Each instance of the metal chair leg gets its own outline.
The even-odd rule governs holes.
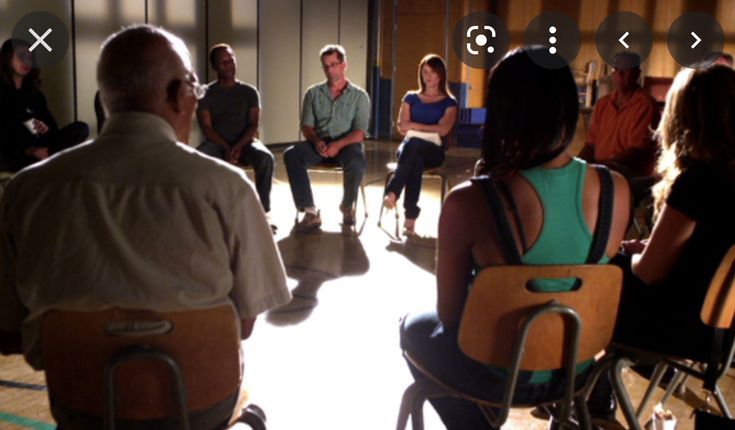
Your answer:
[[[665,363],[659,362],[655,367],[650,379],[648,386],[644,395],[640,403],[636,413],[636,418],[640,419],[647,405],[655,390],[658,386],[664,374],[668,367]]]
[[[583,396],[579,395],[575,396],[574,405],[576,415],[579,422],[579,428],[586,430],[591,430],[591,419],[587,405],[586,398]]]
[[[686,375],[683,371],[676,370],[674,376],[669,383],[666,389],[665,393],[660,402],[663,406],[668,399],[673,393],[680,384],[684,381]]]
[[[380,227],[382,226],[382,219],[384,208],[383,201],[381,198],[380,204],[380,208],[378,220],[377,226]],[[388,184],[392,178],[394,174],[394,172],[393,171],[389,171],[386,176],[386,177],[383,190],[385,190],[386,189]]]
[[[365,209],[364,216],[366,220],[368,217],[368,211],[367,206],[366,193],[365,188],[363,184],[360,185],[360,186],[362,197],[363,205],[364,211]]]
[[[445,174],[441,174],[440,176],[441,180],[441,199],[440,204],[443,204],[449,191],[449,181]]]
[[[404,392],[402,397],[396,429],[399,430],[405,430],[408,422],[409,416],[411,416],[415,409],[415,405],[418,401],[418,399],[422,394],[422,389],[419,382],[413,382]],[[412,422],[415,422],[415,417],[412,417]],[[423,404],[423,400],[421,400],[420,404]]]
[[[414,399],[412,406],[411,418],[412,424],[412,430],[424,430],[423,410],[423,406],[426,399],[425,395],[422,391],[422,393]]]
[[[642,430],[637,418],[629,397],[622,381],[622,372],[623,368],[628,367],[632,364],[631,360],[623,357],[616,360],[611,378],[614,391],[619,404],[630,429],[637,430]]]
[[[404,392],[399,412],[397,426],[397,430],[405,430],[409,416],[411,417],[412,425],[412,430],[424,430],[423,411],[423,405],[428,398],[447,396],[452,395],[426,378],[413,382]]]
[[[722,411],[723,415],[730,419],[734,419],[733,418],[732,414],[723,396],[719,385],[715,385],[714,395],[720,409]]]

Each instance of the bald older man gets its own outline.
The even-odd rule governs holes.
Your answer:
[[[145,24],[122,30],[105,41],[96,71],[103,105],[110,118],[98,139],[52,157],[18,174],[8,185],[0,203],[0,329],[5,340],[21,337],[24,357],[36,369],[42,368],[39,333],[42,316],[50,309],[77,310],[99,310],[115,306],[166,311],[208,308],[230,303],[235,307],[242,321],[242,339],[249,337],[257,314],[290,301],[283,265],[254,189],[242,171],[204,155],[186,145],[198,98],[203,95],[184,43],[169,32]]]

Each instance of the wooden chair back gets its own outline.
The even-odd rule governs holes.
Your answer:
[[[701,310],[700,317],[705,324],[716,328],[728,329],[733,327],[733,319],[735,315],[735,244],[728,251],[723,258],[711,281],[710,285]]]
[[[577,363],[589,360],[609,345],[612,337],[619,303],[623,272],[618,267],[610,265],[559,265],[555,266],[500,266],[485,268],[476,276],[469,294],[462,317],[459,334],[459,345],[464,353],[475,360],[486,364],[504,368],[511,368],[520,325],[528,314],[552,301],[556,301],[575,310],[581,318],[583,324],[578,351]],[[562,314],[545,314],[531,327],[521,363],[520,369],[529,371],[559,369],[565,367],[565,333],[568,327]],[[579,279],[578,288],[564,292],[533,292],[530,287],[532,280],[574,278]]]
[[[51,310],[44,316],[42,332],[42,350],[49,397],[73,410],[99,417],[104,413],[105,385],[103,375],[107,364],[116,353],[134,346],[142,346],[156,349],[172,356],[181,369],[186,389],[186,405],[189,412],[204,410],[234,394],[240,388],[242,365],[238,317],[231,304],[209,309],[162,313],[144,310],[134,310],[115,308],[93,312]],[[176,412],[171,375],[168,369],[159,361],[135,360],[121,364],[116,373],[115,385],[117,396],[116,416],[121,419],[148,420],[174,416]]]

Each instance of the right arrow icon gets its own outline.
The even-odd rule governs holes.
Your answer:
[[[696,40],[691,46],[692,50],[693,49],[700,43],[702,39],[694,32],[691,32],[691,36],[695,38]]]

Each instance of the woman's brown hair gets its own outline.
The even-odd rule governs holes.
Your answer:
[[[438,74],[440,78],[439,89],[445,96],[451,97],[452,95],[448,85],[447,76],[447,69],[446,64],[442,57],[436,54],[431,53],[424,56],[418,66],[418,80],[419,90],[422,94],[426,89],[426,85],[422,78],[422,70],[424,65],[428,65],[434,72]]]
[[[667,96],[663,115],[655,134],[661,147],[661,152],[657,165],[657,172],[661,175],[661,179],[654,188],[655,208],[657,215],[662,209],[676,178],[694,163],[705,163],[712,167],[726,171],[735,181],[735,70],[722,65],[716,65],[703,69],[684,69],[678,73]]]

